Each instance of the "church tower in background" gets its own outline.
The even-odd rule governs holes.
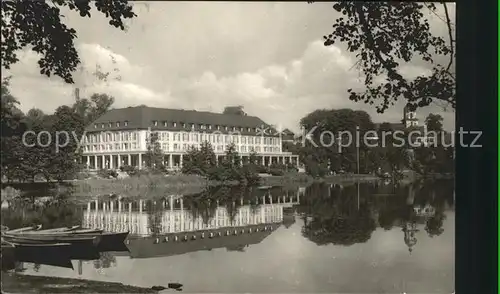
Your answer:
[[[403,123],[404,123],[406,128],[414,127],[418,126],[418,120],[416,116],[416,111],[414,111],[410,110],[408,106],[405,106],[403,112]]]

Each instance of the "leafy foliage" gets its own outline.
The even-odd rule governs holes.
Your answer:
[[[75,102],[72,107],[76,113],[80,115],[83,120],[82,124],[86,126],[98,118],[110,109],[114,102],[115,98],[106,94],[95,93],[90,96],[90,99],[84,98],[77,98]]]
[[[192,146],[184,156],[182,171],[183,173],[201,175],[211,180],[223,182],[234,181],[238,181],[243,184],[247,184],[251,185],[258,184],[260,180],[257,173],[257,165],[251,162],[256,162],[256,154],[250,155],[249,162],[242,164],[240,157],[234,144],[228,145],[222,162],[218,163],[216,161],[216,156],[210,143],[208,142],[203,142],[199,149]]]
[[[428,131],[440,132],[443,131],[443,118],[441,115],[437,114],[431,114],[433,113],[429,114],[425,120],[425,123]]]
[[[161,148],[161,145],[159,141],[159,137],[158,132],[151,132],[148,134],[148,138],[146,138],[146,146],[147,150],[145,155],[146,167],[152,170],[155,169],[163,169],[163,152]]]
[[[74,44],[74,40],[77,36],[77,32],[73,29],[66,26],[62,21],[61,8],[64,7],[79,13],[81,17],[91,17],[92,2],[96,9],[110,19],[108,24],[125,31],[124,19],[136,17],[131,5],[125,0],[99,0],[95,1],[85,0],[67,0],[40,1],[20,0],[18,1],[1,1],[2,16],[1,31],[2,38],[1,51],[2,67],[8,69],[13,64],[19,61],[16,52],[27,47],[42,56],[38,62],[41,74],[49,76],[54,75],[61,77],[66,83],[73,83],[72,74],[80,63],[79,57]]]
[[[350,172],[355,172],[357,167],[357,145],[355,142],[355,137],[358,132],[360,139],[364,137],[367,131],[374,130],[374,125],[369,115],[363,111],[356,111],[349,109],[324,109],[313,111],[301,119],[300,123],[307,133],[311,132],[311,141],[303,138],[304,146],[298,153],[306,166],[306,172],[312,175],[321,177],[333,171],[338,172],[342,170]],[[364,140],[360,140],[359,149],[359,153],[366,153],[370,149],[364,144]],[[350,145],[348,136],[344,135],[340,132],[348,132],[352,135]]]
[[[209,142],[205,141],[200,144],[200,150],[192,145],[184,156],[183,163],[182,172],[188,174],[193,174],[205,176],[208,175],[209,171],[216,165],[216,156],[212,146]]]
[[[75,178],[77,173],[82,169],[81,158],[82,151],[79,147],[79,141],[82,137],[87,120],[93,115],[105,112],[109,109],[114,100],[111,96],[95,94],[91,97],[92,104],[83,112],[77,101],[72,107],[64,105],[57,108],[54,114],[50,115],[44,113],[38,109],[30,109],[25,116],[17,107],[17,99],[10,94],[8,87],[8,78],[2,82],[2,146],[1,161],[2,171],[8,181],[32,181],[40,174],[46,181],[55,180],[61,181]]]
[[[365,78],[364,83],[366,90],[362,93],[348,88],[349,98],[354,101],[362,101],[370,104],[379,103],[376,107],[378,112],[382,113],[391,105],[401,98],[405,99],[408,105],[412,109],[429,105],[433,100],[442,101],[455,107],[455,78],[453,64],[455,56],[455,41],[453,36],[451,19],[446,2],[442,3],[448,32],[447,40],[432,33],[429,22],[424,13],[426,11],[436,14],[437,8],[436,3],[398,2],[364,2],[344,1],[334,3],[333,9],[342,14],[334,21],[332,33],[324,37],[326,47],[340,42],[346,44],[349,51],[355,53],[359,60],[357,64],[361,69]],[[415,59],[417,56],[432,68],[430,76],[420,75],[413,79],[404,76],[400,66]],[[446,57],[450,60],[445,64],[440,64],[436,61],[441,57]]]

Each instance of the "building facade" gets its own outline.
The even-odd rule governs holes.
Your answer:
[[[124,165],[134,166],[140,168],[145,166],[145,155],[147,151],[148,141],[152,133],[158,133],[158,141],[164,155],[163,161],[164,165],[170,168],[181,168],[183,164],[183,157],[191,147],[198,147],[204,142],[209,142],[212,146],[218,161],[224,156],[227,146],[233,142],[244,163],[254,151],[257,155],[258,163],[267,166],[273,163],[278,163],[299,165],[299,156],[282,150],[282,137],[280,133],[257,117],[237,114],[226,114],[188,110],[168,109],[139,106],[119,109],[112,109],[100,117],[86,128],[86,134],[83,145],[83,162],[91,169],[117,169]]]
[[[227,207],[217,205],[209,219],[204,219],[199,213],[195,215],[180,195],[170,195],[159,201],[147,200],[139,200],[131,202],[123,202],[118,200],[104,201],[96,200],[88,203],[83,213],[82,227],[97,228],[107,231],[119,232],[128,231],[130,234],[126,241],[129,252],[112,253],[116,255],[126,254],[132,258],[146,258],[177,255],[198,251],[225,248],[229,251],[243,251],[251,245],[258,244],[284,223],[291,223],[285,216],[284,210],[298,204],[303,193],[300,189],[297,193],[289,192],[273,196],[269,193],[260,197],[255,198],[257,205],[253,206],[247,203],[242,199],[236,201],[241,205],[231,213]]]
[[[289,194],[278,197],[262,196],[258,201],[258,206],[255,210],[249,205],[242,202],[237,211],[232,222],[226,207],[217,206],[212,219],[205,223],[201,216],[194,217],[190,210],[185,207],[183,197],[171,195],[163,201],[155,203],[159,207],[159,217],[157,218],[158,234],[163,235],[177,233],[185,233],[206,230],[210,230],[276,223],[283,223],[283,209],[297,204],[301,201],[299,191],[296,195]],[[100,201],[96,200],[87,203],[87,208],[84,212],[82,227],[100,228],[106,231],[120,232],[129,231],[131,235],[146,237],[152,235],[151,228],[156,227],[152,224],[151,213],[146,210],[146,201],[142,200],[126,203],[117,200],[113,201]]]

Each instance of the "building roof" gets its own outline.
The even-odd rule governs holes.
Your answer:
[[[295,136],[295,135],[292,131],[287,128],[285,129],[281,132],[282,138],[284,140],[294,140]]]
[[[159,243],[155,244],[155,237],[141,238],[129,238],[130,242],[127,246],[130,252],[130,258],[150,258],[155,257],[179,255],[191,252],[209,250],[221,248],[225,248],[229,251],[245,248],[249,245],[257,244],[261,242],[275,230],[279,227],[279,224],[263,224],[243,227],[228,227],[217,229],[192,232],[182,232],[165,235],[158,238],[163,239]],[[207,238],[210,232],[216,234],[222,231],[222,236]],[[233,232],[235,230],[239,231],[237,235],[230,234],[228,237],[224,233],[227,231]],[[200,236],[201,232],[205,232],[205,238],[201,239]],[[163,242],[165,236],[169,237],[169,242]],[[179,237],[179,241],[173,241],[174,235]],[[188,241],[182,241],[183,236],[188,236]],[[264,227],[271,227],[273,230],[263,230]],[[252,233],[247,232],[249,228],[253,228],[254,230]],[[198,235],[196,240],[191,239],[193,235]],[[246,232],[240,233],[243,228]],[[260,228],[258,232],[255,229]]]
[[[270,128],[270,125],[261,120],[260,118],[253,116],[233,114],[226,114],[202,111],[177,109],[160,108],[156,108],[144,106],[138,106],[109,110],[85,128],[89,132],[93,131],[112,130],[128,130],[147,129],[156,130],[193,131],[191,124],[194,124],[194,130],[209,133],[217,131],[224,133],[233,132],[233,127],[242,134],[254,134],[265,128]],[[207,125],[211,125],[213,129],[201,129],[200,124]],[[267,131],[266,135],[273,135],[278,132]],[[153,121],[157,121],[157,126],[154,125]],[[219,131],[215,126],[220,126]],[[228,128],[227,132],[225,129],[226,125]],[[176,123],[175,128],[173,123]],[[185,124],[184,128],[182,124]]]

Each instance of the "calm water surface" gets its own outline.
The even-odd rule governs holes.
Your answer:
[[[117,200],[103,199],[89,203],[75,210],[84,226],[105,228],[109,230],[130,230],[133,234],[129,240],[130,256],[120,253],[106,253],[97,261],[74,261],[75,271],[43,265],[25,264],[26,273],[119,282],[140,286],[165,285],[169,282],[183,283],[186,292],[303,292],[368,293],[452,293],[454,289],[454,256],[455,220],[453,183],[439,182],[433,184],[393,187],[389,185],[364,185],[340,186],[320,184],[298,189],[271,188],[267,189],[217,188],[197,195],[171,196],[153,200]],[[74,217],[65,215],[66,219],[74,221]]]

